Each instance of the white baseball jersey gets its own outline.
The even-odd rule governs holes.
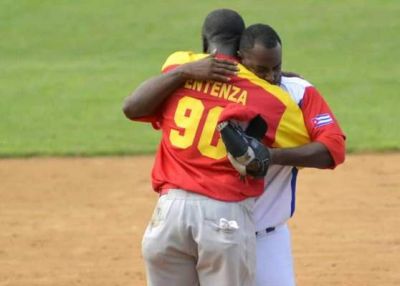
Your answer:
[[[265,191],[257,200],[253,212],[253,218],[256,224],[257,236],[257,259],[256,286],[275,285],[295,286],[295,280],[291,244],[290,233],[286,223],[290,217],[294,214],[296,198],[296,182],[298,169],[290,166],[271,165],[265,178]],[[345,137],[329,107],[317,90],[308,82],[300,78],[292,77],[282,77],[281,87],[287,91],[302,111],[304,121],[311,141],[322,143],[329,151],[333,160],[333,168],[344,161],[345,148],[344,141]]]
[[[264,193],[257,199],[254,210],[254,217],[257,231],[261,231],[271,227],[275,227],[284,223],[294,214],[296,197],[296,180],[298,171],[297,167],[276,165],[271,165],[265,179],[266,185]],[[311,97],[316,90],[308,81],[297,77],[282,77],[281,83],[281,87],[289,93],[294,101],[300,106],[304,97],[308,92]],[[325,114],[326,110],[320,107],[320,99],[316,96],[317,100],[312,102],[307,108],[317,110],[315,114]],[[305,119],[306,124],[310,133],[315,133],[312,128],[320,128],[320,126],[313,126],[313,121],[314,117]],[[334,119],[332,114],[326,125],[331,124],[330,119]],[[306,117],[309,112],[304,112],[303,108],[303,115]]]

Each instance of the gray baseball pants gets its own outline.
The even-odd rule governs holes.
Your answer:
[[[253,286],[256,266],[256,246],[255,229],[252,219],[252,210],[255,200],[251,198],[238,202],[227,202],[215,200],[201,195],[181,190],[169,190],[167,194],[160,196],[152,218],[145,232],[142,243],[142,252],[145,262],[148,286]]]

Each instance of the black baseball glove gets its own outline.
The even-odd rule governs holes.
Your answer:
[[[267,128],[266,122],[259,116],[256,116],[249,124],[248,128],[244,131],[237,125],[229,121],[224,121],[218,125],[218,129],[221,133],[221,137],[225,145],[228,152],[228,158],[235,169],[243,176],[249,175],[258,178],[262,178],[266,175],[270,162],[270,152],[259,140],[265,135]]]

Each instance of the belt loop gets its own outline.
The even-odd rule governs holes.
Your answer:
[[[267,232],[265,233],[273,232],[275,229],[275,227],[269,227],[268,228],[267,227],[265,231]]]
[[[272,232],[275,231],[276,227],[266,227],[268,228],[261,230],[263,231],[257,231],[255,232],[256,236],[261,235],[261,234],[266,233],[267,234]]]

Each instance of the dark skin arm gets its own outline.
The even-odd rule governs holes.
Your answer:
[[[333,166],[334,162],[328,150],[323,143],[316,142],[312,142],[302,146],[291,148],[278,148],[270,149],[271,159],[271,164],[302,167],[307,167],[325,169]]]
[[[142,83],[130,96],[125,99],[123,107],[123,111],[126,117],[133,120],[133,119],[144,116],[152,115],[160,105],[172,92],[180,87],[185,82],[185,78],[180,71],[176,69],[168,73],[151,78]]]
[[[128,97],[126,99],[123,106],[123,111],[126,117],[130,119],[134,119],[139,117],[152,115],[167,97],[184,84],[186,80],[190,79],[201,80],[211,80],[225,82],[229,81],[231,76],[235,75],[235,74],[238,69],[236,63],[230,61],[218,59],[215,58],[215,52],[213,54],[203,59],[182,65],[171,71],[161,75],[151,78],[144,82]]]

